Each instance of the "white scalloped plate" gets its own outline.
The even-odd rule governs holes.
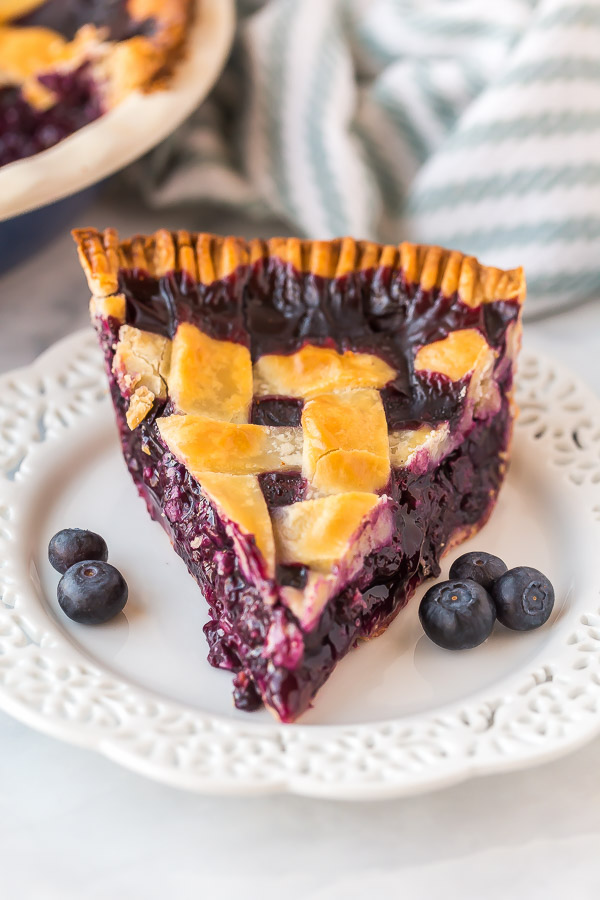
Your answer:
[[[59,200],[100,181],[137,159],[174,131],[192,112],[206,96],[222,68],[233,40],[235,17],[234,0],[198,0],[198,15],[189,36],[189,52],[178,68],[168,89],[145,94],[134,92],[117,107],[48,150],[0,168],[0,221]]]
[[[231,676],[209,668],[202,630],[206,605],[159,526],[150,521],[122,462],[94,334],[83,332],[62,341],[31,366],[0,378],[0,707],[40,730],[98,751],[142,774],[191,790],[237,793],[283,791],[336,798],[374,798],[419,792],[481,774],[535,764],[572,749],[600,731],[600,576],[597,565],[600,542],[600,401],[572,375],[537,354],[523,354],[518,397],[522,411],[515,436],[513,463],[495,514],[480,536],[462,548],[494,550],[511,565],[528,564],[545,570],[555,583],[558,601],[550,624],[533,634],[514,634],[498,626],[485,646],[457,655],[439,650],[423,636],[417,618],[418,595],[384,635],[348,655],[319,694],[314,708],[295,726],[278,726],[266,713],[244,714],[231,708]],[[46,560],[47,541],[56,529],[70,526],[90,527],[106,536],[112,559],[130,582],[130,599],[125,612],[109,624],[93,628],[75,625],[62,615],[54,599],[58,577]]]

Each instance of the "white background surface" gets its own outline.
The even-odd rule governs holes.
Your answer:
[[[257,799],[207,798],[186,794],[146,781],[95,755],[41,736],[0,713],[0,897],[4,900],[162,900],[166,898],[314,900],[404,897],[408,900],[505,900],[597,899],[600,895],[600,740],[558,762],[510,775],[483,778],[427,796],[378,803],[340,804],[282,796]],[[53,341],[87,322],[87,292],[69,238],[64,234],[30,260],[0,278],[0,370],[27,363]],[[600,304],[600,300],[573,312],[527,326],[527,338],[560,359],[600,391]],[[113,197],[97,203],[75,224],[118,225],[124,234],[163,225],[251,233],[251,226],[206,213],[193,221],[188,214],[162,216],[116,205]]]

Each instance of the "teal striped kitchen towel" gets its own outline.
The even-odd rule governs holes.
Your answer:
[[[238,37],[232,59],[216,90],[182,130],[145,163],[144,177],[154,204],[163,205],[181,201],[217,201],[258,215],[275,213],[301,234],[319,239],[345,234],[395,243],[405,239],[446,245],[478,256],[482,261],[503,267],[525,264],[529,287],[529,315],[537,315],[600,295],[600,0],[245,0],[240,0]]]

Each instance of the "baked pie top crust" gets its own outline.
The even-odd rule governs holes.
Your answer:
[[[497,412],[500,353],[478,327],[456,327],[437,339],[407,345],[405,365],[433,391],[446,382],[456,398],[456,410],[444,420],[391,428],[383,395],[395,385],[399,372],[392,359],[373,352],[334,346],[328,338],[284,344],[285,353],[265,353],[252,347],[253,330],[237,330],[235,339],[225,339],[201,317],[189,322],[187,316],[160,336],[130,324],[122,277],[125,271],[143,280],[183,278],[184,293],[195,284],[208,286],[247,276],[256,266],[268,267],[274,262],[301,277],[344,280],[350,273],[365,272],[376,282],[379,273],[398,273],[413,292],[419,288],[425,298],[437,294],[470,311],[503,300],[520,307],[526,293],[522,270],[503,271],[482,266],[460,253],[405,243],[395,247],[344,239],[328,242],[281,239],[254,241],[166,231],[120,243],[116,231],[75,231],[80,259],[93,294],[90,311],[97,321],[111,321],[119,329],[113,368],[120,389],[129,403],[128,424],[138,428],[152,410],[161,441],[195,479],[235,533],[252,538],[264,561],[265,578],[274,578],[278,565],[304,565],[310,570],[305,589],[283,588],[282,593],[304,626],[313,621],[329,597],[340,587],[342,576],[361,564],[362,554],[372,552],[390,540],[393,526],[387,490],[393,468],[430,468],[457,445],[473,418]],[[270,511],[261,489],[261,475],[293,471],[307,483],[303,499]],[[253,404],[271,400],[303,403],[299,422],[286,427],[251,424]],[[212,315],[224,301],[220,288],[197,302],[209,306]],[[506,348],[518,341],[519,315],[515,315],[503,340]]]

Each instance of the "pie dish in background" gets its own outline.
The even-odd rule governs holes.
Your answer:
[[[121,0],[88,3],[83,0],[9,0],[0,6],[0,167],[47,149],[116,106],[133,90],[156,90],[168,83],[177,62],[181,57],[194,10],[192,0]]]
[[[523,273],[485,267],[459,253],[417,245],[384,246],[347,239],[328,242],[275,239],[265,242],[166,231],[120,243],[116,232],[85,229],[74,233],[92,294],[91,313],[103,349],[125,461],[152,517],[160,521],[208,600],[211,618],[205,628],[211,664],[234,672],[235,704],[249,710],[263,702],[283,722],[293,721],[306,709],[337,663],[358,640],[384,631],[424,578],[439,574],[440,556],[481,528],[492,511],[505,473],[514,417],[513,383],[525,289]]]
[[[171,133],[203,99],[222,68],[233,37],[235,14],[233,0],[123,0],[119,3],[51,0],[36,5],[16,24],[6,22],[15,5],[11,0],[10,7],[0,5],[0,96],[0,149],[0,176],[0,221],[55,201],[95,184],[140,156]],[[54,35],[36,23],[48,14],[65,33]],[[87,10],[88,22],[76,31],[82,8]],[[21,138],[28,129],[36,138],[28,143]],[[103,17],[108,15],[109,25],[102,27]],[[25,157],[9,162],[11,154]]]

